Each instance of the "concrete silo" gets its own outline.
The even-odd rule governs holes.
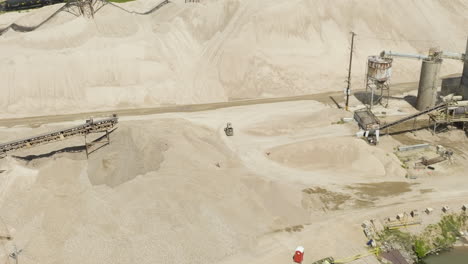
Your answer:
[[[421,111],[425,110],[432,107],[436,105],[437,99],[437,91],[439,78],[439,74],[442,62],[442,59],[436,59],[432,60],[423,60],[421,69],[420,78],[417,97],[416,108]]]
[[[468,100],[468,38],[467,40],[466,51],[464,57],[464,63],[463,72],[461,80],[461,93],[462,91],[463,100]]]

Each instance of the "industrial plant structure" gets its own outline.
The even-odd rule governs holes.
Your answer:
[[[371,109],[375,101],[385,106],[388,106],[389,90],[390,92],[389,80],[391,76],[392,72],[392,64],[393,60],[392,58],[373,56],[368,57],[366,72],[366,94],[371,93],[369,103]],[[380,92],[377,96],[375,99],[375,94],[378,90]]]
[[[36,8],[43,7],[43,6],[66,2],[66,0],[7,0],[0,3],[0,11],[16,11],[20,10]]]
[[[467,40],[466,49],[464,59],[463,74],[462,72],[461,82],[460,86],[461,94],[462,95],[464,100],[468,100],[468,38]]]
[[[389,51],[382,51],[380,55],[381,58],[388,58],[399,57],[417,59],[422,60],[421,70],[418,89],[416,108],[421,111],[434,107],[437,102],[437,91],[439,78],[439,74],[443,59],[449,59],[463,61],[464,63],[464,70],[461,87],[461,92],[465,100],[468,99],[468,75],[468,59],[465,52],[465,54],[442,51],[437,48],[431,48],[428,55],[412,54],[400,53]],[[468,50],[468,41],[467,43],[467,52]]]
[[[367,61],[366,82],[366,93],[368,96],[369,107],[355,111],[354,117],[362,131],[362,135],[367,139],[369,143],[375,144],[378,142],[380,131],[387,129],[387,134],[389,128],[396,125],[418,117],[425,114],[429,115],[429,125],[433,127],[434,133],[440,125],[455,124],[465,130],[467,129],[468,117],[468,39],[465,54],[442,51],[437,48],[431,48],[428,55],[398,53],[390,51],[382,51],[380,56],[370,56]],[[380,120],[372,113],[371,109],[375,102],[379,102],[386,107],[388,105],[389,91],[389,80],[392,74],[392,63],[394,57],[418,59],[422,60],[421,70],[417,96],[416,107],[420,112],[386,124],[381,124]],[[440,68],[444,59],[450,59],[464,62],[463,72],[460,85],[459,95],[450,95],[442,98],[442,102],[438,102],[438,84]],[[375,94],[378,90],[379,92],[376,99]],[[382,101],[386,98],[386,102]]]

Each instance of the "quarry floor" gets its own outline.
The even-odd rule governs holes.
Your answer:
[[[438,46],[447,51],[463,52],[466,44],[467,4],[464,0],[419,2],[397,1],[341,1],[301,0],[209,0],[187,4],[181,0],[174,0],[151,14],[141,16],[131,12],[146,12],[162,0],[137,0],[117,6],[105,5],[91,21],[63,11],[50,18],[62,5],[48,6],[34,11],[5,13],[0,16],[0,27],[5,28],[14,23],[23,27],[43,25],[29,34],[9,29],[0,36],[0,79],[4,81],[0,101],[0,143],[82,123],[87,117],[117,113],[120,117],[118,128],[111,135],[111,144],[92,153],[88,161],[82,149],[85,140],[80,137],[14,153],[0,161],[0,235],[12,235],[12,241],[0,240],[0,261],[7,264],[14,245],[21,249],[20,264],[106,263],[188,263],[195,264],[218,263],[290,263],[295,247],[305,246],[305,264],[329,256],[339,259],[367,251],[360,223],[371,218],[381,219],[414,209],[435,208],[432,215],[423,217],[423,225],[437,221],[443,204],[456,210],[466,203],[467,138],[462,131],[453,130],[436,136],[424,129],[398,134],[402,130],[412,130],[413,124],[406,123],[391,130],[392,136],[384,136],[377,147],[355,137],[357,124],[339,122],[344,117],[352,117],[352,113],[337,108],[330,96],[343,106],[343,88],[349,54],[349,31],[358,32],[351,87],[364,87],[365,60],[383,49],[424,55],[431,47]],[[393,84],[417,81],[421,62],[414,60],[394,60],[391,97],[388,110],[377,106],[374,111],[383,120],[393,120],[416,111],[409,103],[415,98],[415,83]],[[453,161],[434,165],[435,170],[407,171],[394,151],[397,145],[421,143],[443,144],[455,153]],[[460,72],[461,64],[457,61],[445,60],[440,76]],[[234,137],[226,137],[222,129],[230,121],[235,129]],[[363,104],[356,99],[364,93],[353,89],[352,110]],[[353,263],[378,263],[373,255]],[[234,98],[280,98],[239,101]],[[425,121],[419,118],[414,127],[422,128]],[[417,179],[405,178],[409,173]]]
[[[296,245],[304,245],[306,264],[329,255],[338,259],[365,252],[366,239],[360,226],[364,220],[375,218],[379,219],[416,209],[434,208],[435,214],[423,217],[423,225],[437,221],[442,205],[448,205],[455,210],[466,202],[468,192],[465,187],[467,140],[462,131],[455,130],[436,135],[424,130],[382,137],[379,146],[371,146],[355,136],[357,125],[353,122],[341,124],[340,119],[353,115],[333,105],[309,100],[241,106],[187,113],[168,113],[139,116],[122,116],[118,128],[111,135],[111,144],[93,153],[87,161],[84,152],[71,152],[70,147],[83,145],[83,138],[77,138],[18,152],[0,161],[0,200],[2,232],[12,234],[13,240],[3,242],[3,259],[15,244],[23,250],[22,263],[160,263],[289,263]],[[435,165],[435,170],[419,172],[417,179],[409,179],[393,148],[403,144],[396,139],[404,137],[406,141],[421,141],[457,147],[453,162]],[[0,137],[6,141],[84,122],[80,121],[6,127],[0,129]],[[388,109],[376,107],[375,113],[385,112],[389,119],[415,111],[405,100],[392,100]],[[235,129],[234,137],[227,137],[222,129],[230,121]],[[352,263],[379,263],[372,255]],[[359,105],[354,97],[353,105]]]

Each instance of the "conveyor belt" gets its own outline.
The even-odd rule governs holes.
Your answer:
[[[54,17],[59,13],[63,11],[67,11],[67,7],[68,8],[75,4],[76,1],[70,0],[56,11],[44,20],[38,24],[34,26],[25,26],[13,23],[8,26],[4,28],[0,28],[0,35],[4,34],[9,28],[17,32],[30,32],[35,30],[50,20]],[[170,2],[169,0],[162,0],[154,7],[145,12],[139,12],[128,10],[116,4],[112,3],[107,0],[101,0],[102,4],[101,6],[94,10],[96,12],[102,7],[108,4],[118,8],[128,13],[140,15],[147,15],[152,13],[156,11]]]
[[[443,103],[423,111],[406,117],[390,123],[384,125],[379,128],[382,130],[388,128],[395,125],[399,124],[417,117],[431,112],[442,108],[446,106],[446,103]]]
[[[85,124],[51,132],[34,136],[27,138],[0,144],[0,156],[4,155],[8,152],[18,150],[18,149],[34,147],[40,145],[54,142],[66,139],[75,136],[81,135],[85,135],[90,133],[94,133],[105,132],[111,129],[118,123],[118,119],[116,115],[112,116],[113,117],[97,120],[93,120],[91,119],[86,121]]]

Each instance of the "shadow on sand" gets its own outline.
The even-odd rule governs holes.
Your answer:
[[[50,152],[37,155],[33,155],[21,156],[12,155],[14,158],[26,161],[31,161],[37,159],[52,157],[53,156],[60,153],[75,153],[82,152],[86,151],[86,146],[84,145],[78,145],[80,146],[76,146],[68,147],[56,150]],[[110,142],[104,141],[107,139],[107,135],[105,134],[88,143],[88,155],[95,152],[105,146],[110,144]],[[91,147],[96,144],[100,144],[98,147],[90,151],[89,152],[90,148]],[[117,128],[112,129],[114,130],[109,131],[109,135],[114,132]]]

